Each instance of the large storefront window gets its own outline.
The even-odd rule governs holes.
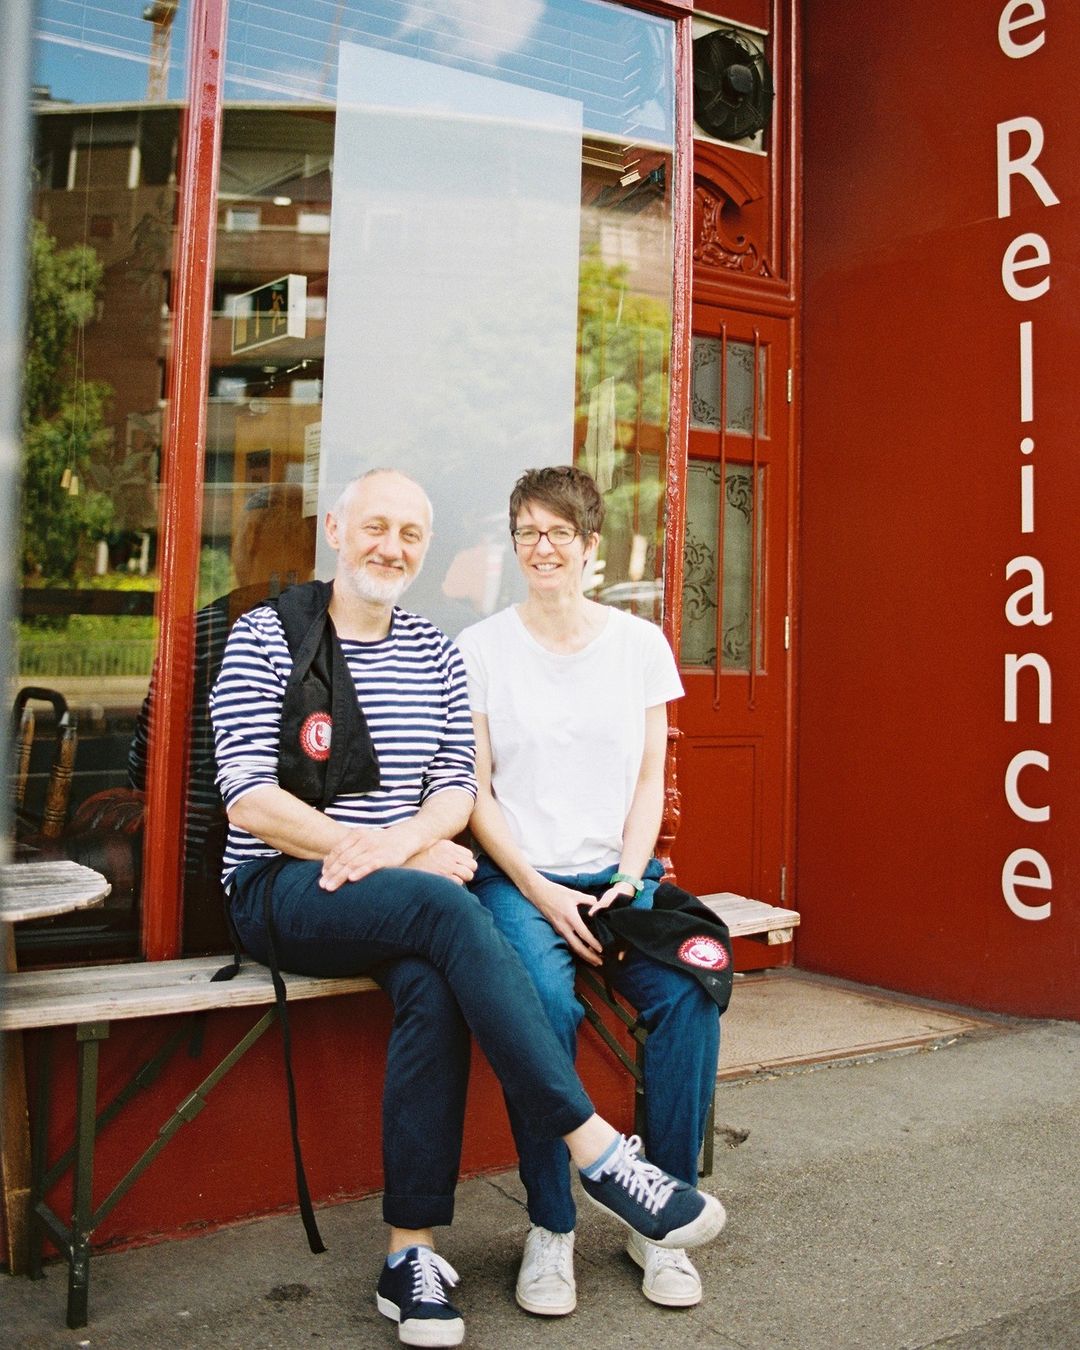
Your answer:
[[[674,24],[612,0],[341,0],[228,0],[216,239],[181,240],[191,259],[214,258],[197,583],[181,614],[195,672],[188,743],[167,750],[186,778],[183,878],[183,946],[213,950],[226,940],[213,869],[218,824],[206,698],[232,619],[291,582],[333,571],[320,521],[346,481],[374,466],[399,466],[423,483],[435,505],[435,537],[423,573],[406,600],[452,633],[520,596],[505,510],[512,483],[526,467],[575,461],[595,474],[608,504],[602,548],[588,587],[596,598],[660,621],[672,314],[675,66]],[[181,53],[190,4],[156,0],[138,20],[123,0],[43,0],[39,22],[38,215],[44,247],[84,278],[58,348],[52,461],[39,479],[67,517],[68,571],[27,561],[22,642],[28,664],[36,631],[73,653],[86,623],[119,668],[63,673],[24,666],[22,682],[57,686],[82,713],[73,807],[112,788],[109,848],[130,819],[137,879],[139,804],[148,757],[144,701],[155,665],[154,598],[171,533],[158,538],[158,501],[175,504],[176,474],[159,487],[166,361],[184,362],[170,343],[178,159],[182,158]],[[126,933],[137,926],[138,883],[114,888]],[[175,643],[164,642],[171,683],[155,679],[154,708],[175,703]],[[97,718],[104,738],[92,761],[81,734]],[[165,451],[171,465],[196,442]]]
[[[72,857],[101,869],[113,889],[101,910],[20,930],[25,949],[89,955],[136,951],[140,898],[144,785],[128,764],[154,659],[158,489],[182,93],[187,2],[133,6],[121,0],[40,0],[35,20],[33,217],[29,248],[28,338],[25,371],[20,614],[17,629],[16,736],[25,755],[16,767],[17,858]]]
[[[436,540],[410,601],[453,632],[513,597],[515,584],[505,512],[510,486],[525,467],[574,459],[597,475],[610,510],[594,593],[658,619],[660,506],[671,324],[674,56],[671,24],[600,0],[534,0],[518,5],[442,0],[423,6],[392,0],[359,0],[324,11],[292,0],[256,4],[232,0],[226,56],[226,106],[216,278],[218,312],[211,384],[213,426],[205,518],[224,559],[249,497],[265,485],[295,483],[304,516],[318,517],[348,479],[374,465],[401,465],[422,480],[436,504]],[[332,565],[320,542],[318,571]]]
[[[518,5],[442,0],[422,6],[390,0],[358,0],[326,10],[292,0],[233,0],[229,11],[204,521],[204,568],[232,578],[230,611],[290,581],[333,571],[320,520],[347,480],[373,466],[399,466],[421,480],[435,505],[435,536],[425,568],[406,600],[452,633],[519,596],[505,509],[510,489],[524,468],[574,460],[594,473],[605,495],[609,515],[591,593],[658,621],[672,286],[673,29],[662,20],[595,0],[534,0]],[[199,898],[188,895],[188,930]]]

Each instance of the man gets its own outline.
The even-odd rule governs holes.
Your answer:
[[[231,823],[224,868],[236,929],[245,948],[260,961],[275,953],[282,969],[323,975],[372,973],[396,1006],[384,1090],[384,1217],[390,1226],[388,1258],[378,1281],[377,1307],[399,1324],[399,1338],[408,1345],[455,1345],[464,1337],[463,1320],[446,1295],[458,1275],[433,1249],[432,1227],[450,1222],[458,1171],[471,1029],[511,1100],[541,1138],[564,1138],[590,1200],[654,1242],[693,1247],[715,1235],[724,1221],[720,1204],[651,1166],[595,1112],[548,1024],[515,953],[463,886],[476,868],[471,853],[451,841],[469,819],[475,794],[471,723],[461,659],[443,633],[395,604],[421,566],[431,538],[431,506],[419,485],[396,471],[376,470],[349,484],[325,519],[326,536],[338,559],[323,623],[330,630],[328,708],[296,718],[293,662],[279,610],[266,605],[241,616],[234,628],[211,700],[220,786]],[[336,763],[343,784],[325,805],[316,806],[281,784],[307,783],[312,765]],[[323,594],[313,582],[285,593],[305,600]],[[352,723],[343,717],[343,686],[347,681]]]

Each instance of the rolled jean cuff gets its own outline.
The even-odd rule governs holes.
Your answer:
[[[543,1139],[561,1139],[587,1122],[596,1112],[588,1098],[581,1092],[583,1107],[563,1106],[543,1117],[531,1115],[526,1119],[526,1126],[531,1133]]]
[[[393,1227],[412,1230],[448,1225],[452,1222],[454,1211],[454,1195],[423,1196],[419,1195],[396,1195],[386,1192],[383,1198],[383,1221]]]

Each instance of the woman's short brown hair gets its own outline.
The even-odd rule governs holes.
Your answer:
[[[589,474],[573,466],[565,465],[528,470],[519,478],[512,491],[509,506],[509,517],[511,534],[517,527],[519,513],[529,503],[536,503],[569,522],[585,537],[600,532],[605,512],[604,503],[594,480]]]

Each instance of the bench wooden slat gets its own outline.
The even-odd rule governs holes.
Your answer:
[[[148,963],[20,972],[7,977],[0,1006],[0,1030],[24,1029],[212,1010],[220,1008],[271,1004],[275,999],[269,970],[246,960],[235,979],[213,983],[210,977],[227,962],[223,955]],[[379,986],[369,977],[315,977],[288,974],[284,976],[290,1001],[373,990]]]
[[[701,900],[727,924],[732,937],[762,938],[771,945],[792,941],[794,927],[801,921],[798,912],[732,893],[724,892],[701,896]]]

